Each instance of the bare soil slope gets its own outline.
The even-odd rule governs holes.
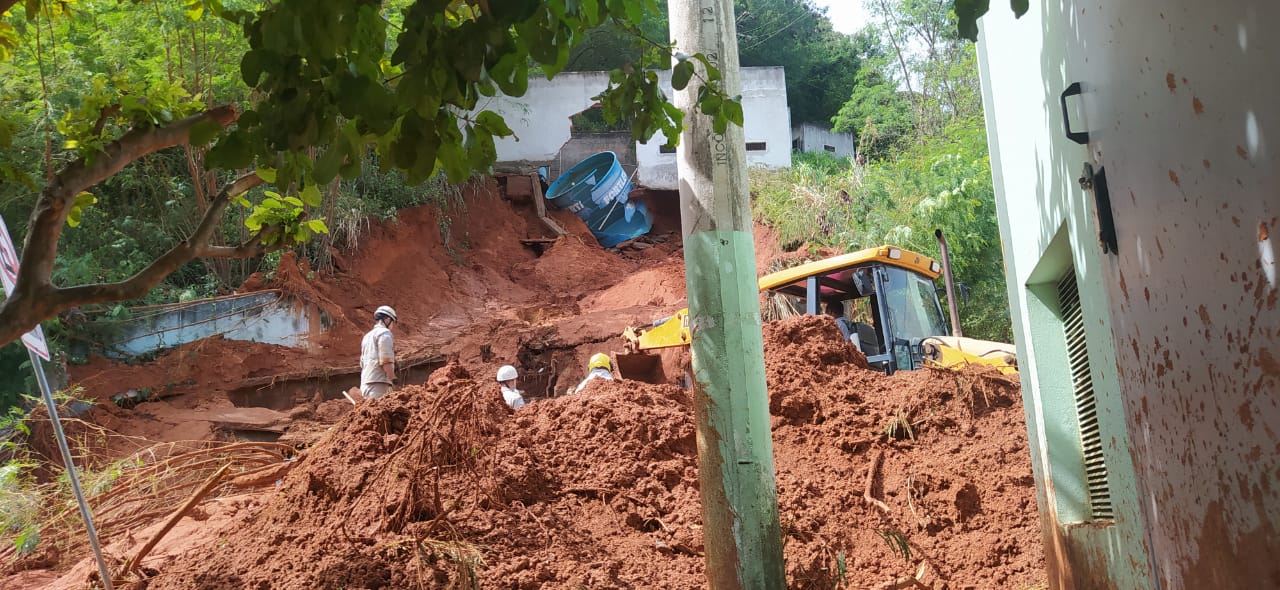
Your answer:
[[[490,384],[463,378],[427,388],[407,388],[355,411],[304,457],[261,510],[225,527],[217,542],[197,547],[157,571],[148,588],[332,587],[370,588],[435,587],[471,580],[486,588],[596,587],[700,588],[704,585],[694,426],[688,393],[675,387],[625,381],[595,385],[582,394],[540,401],[509,415]],[[865,369],[859,354],[842,340],[830,319],[802,317],[770,324],[766,332],[777,469],[789,588],[872,587],[918,573],[926,587],[1018,587],[1042,580],[1043,561],[1016,384],[992,373],[923,371],[887,377]],[[912,425],[902,441],[885,433],[885,425],[897,417]]]

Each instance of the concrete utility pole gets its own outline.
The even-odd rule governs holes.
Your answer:
[[[677,153],[686,277],[693,340],[691,344],[704,536],[708,579],[711,589],[783,589],[785,581],[763,354],[763,346],[743,129],[731,124],[725,134],[714,133],[710,118],[697,112],[695,102],[702,80],[695,77],[683,91],[675,92],[675,105],[685,112],[685,127]],[[668,0],[672,39],[684,54],[703,53],[723,74],[724,89],[732,97],[741,89],[733,0]]]

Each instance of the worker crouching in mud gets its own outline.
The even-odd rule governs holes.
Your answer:
[[[382,397],[391,391],[395,381],[394,339],[390,327],[398,321],[396,313],[391,307],[383,305],[377,308],[374,315],[375,325],[362,339],[360,363],[361,371],[361,383],[359,391],[350,390],[344,393],[348,400],[355,404],[364,399],[374,399]]]
[[[601,379],[610,381],[614,380],[612,373],[612,364],[608,355],[604,353],[596,353],[589,359],[588,368],[589,372],[585,379],[574,388],[569,391],[570,394],[580,392],[590,383],[594,380]]]
[[[513,410],[519,409],[525,405],[522,392],[516,388],[517,385],[518,373],[515,367],[510,365],[505,365],[497,370],[496,379],[501,387],[501,392],[504,402]]]

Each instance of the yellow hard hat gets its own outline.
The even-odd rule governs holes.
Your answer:
[[[588,365],[588,369],[595,369],[600,368],[608,370],[611,370],[611,361],[609,356],[604,353],[595,353],[590,359]]]

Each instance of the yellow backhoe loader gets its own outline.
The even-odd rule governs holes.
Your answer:
[[[814,315],[825,313],[834,317],[842,335],[866,355],[869,366],[890,374],[899,370],[913,370],[925,365],[955,367],[970,364],[992,365],[1004,373],[1017,373],[1016,352],[1013,345],[967,338],[949,331],[934,281],[942,274],[942,264],[927,257],[895,246],[885,245],[799,265],[759,278],[759,290],[768,293],[781,308]],[[622,377],[648,380],[659,364],[657,349],[688,346],[692,339],[687,308],[648,327],[627,328],[622,335],[626,343],[627,353],[616,355],[616,365]]]

